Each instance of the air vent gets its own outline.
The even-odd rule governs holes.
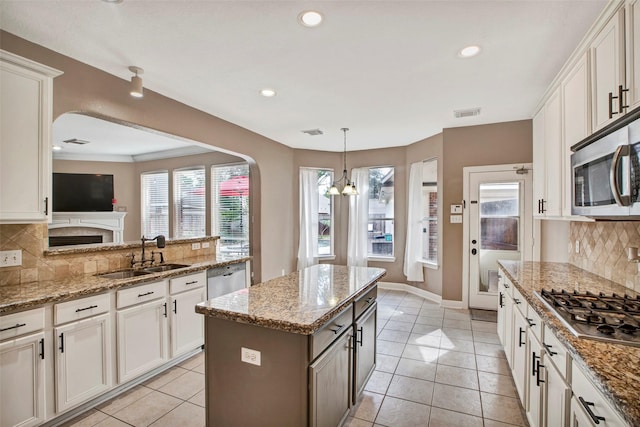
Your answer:
[[[69,144],[84,145],[90,143],[90,141],[83,140],[75,138],[71,139],[65,140],[62,142]]]
[[[457,118],[463,118],[467,117],[478,116],[480,113],[480,108],[478,108],[480,107],[462,110],[454,110],[454,117]]]
[[[323,134],[323,131],[319,129],[313,129],[309,130],[302,130],[301,132],[312,136],[321,135]]]

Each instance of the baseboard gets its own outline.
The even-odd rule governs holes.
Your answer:
[[[457,309],[462,309],[466,308],[464,305],[463,301],[447,300],[443,300],[441,303],[442,306],[446,308]]]
[[[382,289],[393,290],[397,290],[404,291],[429,300],[442,305],[442,297],[434,293],[411,286],[407,284],[391,282],[378,282],[378,286]]]

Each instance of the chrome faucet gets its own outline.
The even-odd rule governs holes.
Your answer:
[[[145,236],[142,236],[141,240],[142,254],[141,260],[139,262],[143,267],[145,262],[150,261],[153,263],[153,253],[151,259],[146,259],[145,256],[145,242],[149,241],[153,241],[156,240],[157,242],[157,248],[165,248],[166,244],[166,240],[164,235],[159,235],[155,237],[150,239],[145,238]]]

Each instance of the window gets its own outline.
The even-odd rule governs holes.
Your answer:
[[[368,246],[368,256],[373,257],[393,257],[394,251],[394,168],[390,167],[369,168],[369,199]]]
[[[212,192],[211,196],[212,202],[212,224],[213,234],[220,236],[219,245],[219,253],[245,255],[249,255],[249,231],[250,227],[249,216],[249,164],[236,165],[214,166],[211,169]]]
[[[333,230],[332,226],[333,220],[333,212],[332,197],[327,194],[330,187],[333,181],[333,170],[318,169],[318,194],[319,198],[318,205],[318,255],[321,257],[334,255],[333,246]]]
[[[168,171],[158,171],[156,172],[149,172],[141,174],[141,194],[142,204],[141,208],[142,222],[141,226],[143,235],[149,237],[154,237],[161,234],[169,237],[169,214],[168,181]]]
[[[434,264],[438,264],[438,197],[437,174],[437,159],[434,159],[423,162],[422,210],[423,213],[421,221],[422,231],[422,258],[426,263]]]
[[[519,183],[488,183],[480,184],[480,223],[481,227],[480,248],[484,250],[519,251]]]
[[[206,203],[205,170],[203,166],[197,168],[179,169],[174,171],[173,175],[174,183],[174,238],[180,238],[202,237],[206,235]]]

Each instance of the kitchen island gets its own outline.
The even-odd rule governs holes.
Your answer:
[[[384,269],[374,268],[318,265],[198,304],[195,310],[205,316],[205,364],[207,425],[244,426],[336,426],[341,422],[375,366],[376,318],[375,314],[377,283],[386,273]]]

